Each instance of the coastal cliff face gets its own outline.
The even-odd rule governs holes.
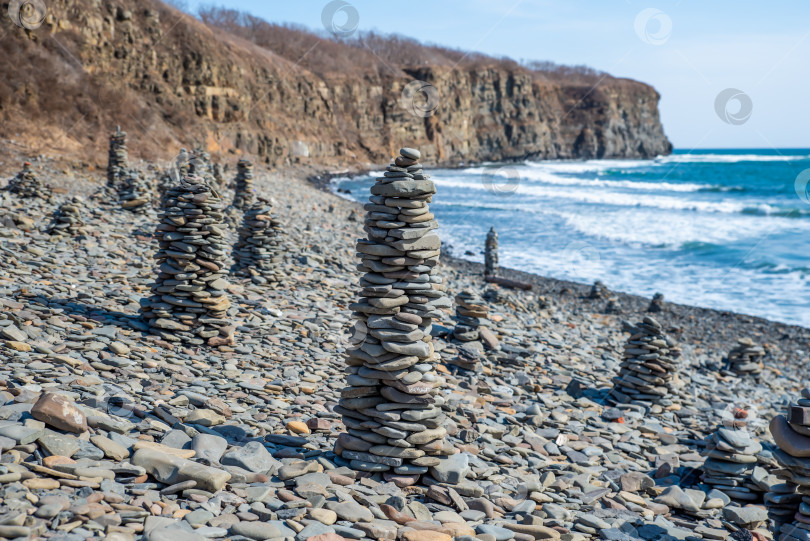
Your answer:
[[[248,154],[273,166],[299,162],[343,166],[386,161],[401,145],[419,146],[427,162],[453,165],[461,162],[530,158],[651,157],[672,150],[659,121],[657,91],[643,83],[609,77],[586,80],[546,79],[539,73],[514,64],[478,56],[475,62],[375,66],[361,63],[350,70],[315,68],[313,57],[328,65],[332,56],[352,59],[369,57],[361,50],[299,31],[298,35],[313,40],[308,52],[299,58],[298,51],[277,51],[180,12],[156,0],[50,0],[44,25],[32,31],[17,27],[4,15],[0,28],[0,136],[19,152],[55,154],[97,163],[103,160],[107,134],[118,124],[129,133],[130,154],[148,159],[171,159],[181,148],[204,144],[212,154]],[[416,94],[415,103],[403,98],[403,89],[416,79],[432,86],[428,95]]]

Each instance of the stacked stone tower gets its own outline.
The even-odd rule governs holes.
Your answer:
[[[128,162],[128,152],[126,142],[126,132],[122,132],[119,125],[114,133],[110,134],[109,145],[107,175],[107,186],[110,188],[117,188],[120,183],[124,181],[129,169]]]
[[[226,293],[227,272],[225,268],[226,246],[222,222],[222,203],[218,195],[202,178],[189,175],[169,190],[156,233],[159,243],[159,250],[155,256],[158,267],[158,274],[150,298],[142,300],[142,313],[153,333],[167,340],[192,346],[206,344],[214,346],[232,343],[233,329],[228,318],[230,303]]]
[[[441,315],[440,309],[450,306],[437,271],[441,242],[433,231],[438,226],[427,206],[436,190],[419,163],[420,152],[404,147],[372,188],[366,210],[365,229],[369,238],[358,241],[359,270],[363,271],[359,301],[351,305],[356,317],[353,345],[347,350],[347,386],[335,411],[341,414],[348,432],[340,435],[334,451],[354,469],[371,472],[383,472],[383,477],[401,486],[412,485],[455,450],[446,441],[445,416],[441,408],[445,400],[440,391],[443,381],[434,368],[439,357],[433,348],[430,331],[433,319]]]
[[[496,276],[498,273],[498,267],[499,263],[498,258],[498,235],[494,227],[491,227],[487,235],[485,243],[485,268],[484,272],[485,276]]]
[[[254,282],[262,283],[273,282],[280,282],[284,276],[279,267],[281,260],[281,240],[282,228],[272,213],[272,207],[269,201],[260,198],[244,214],[243,220],[238,232],[238,240],[232,253],[235,264],[235,269],[237,274],[251,277]]]

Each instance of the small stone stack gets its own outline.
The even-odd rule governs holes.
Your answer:
[[[54,214],[52,221],[48,228],[48,233],[53,236],[68,237],[72,237],[86,235],[85,224],[82,220],[81,216],[84,206],[80,198],[74,196],[71,200],[60,205]]]
[[[593,284],[589,293],[588,298],[593,299],[603,299],[608,297],[609,291],[605,285],[601,280],[596,280]]]
[[[680,348],[664,332],[660,323],[650,317],[644,317],[642,322],[628,326],[631,334],[625,346],[624,357],[617,376],[613,378],[614,387],[609,393],[614,402],[621,404],[634,404],[646,407],[654,405],[666,406],[672,404],[667,398],[678,369],[677,360],[681,353]]]
[[[214,163],[212,172],[216,185],[219,190],[224,190],[226,186],[225,187],[225,182],[222,167],[219,163]]]
[[[623,309],[619,297],[615,295],[609,297],[605,306],[604,310],[606,314],[618,315],[622,313]]]
[[[122,132],[119,125],[115,132],[110,135],[107,172],[107,186],[111,188],[117,188],[120,183],[124,180],[129,169],[128,162],[128,153],[126,143],[126,132]]]
[[[783,525],[780,530],[779,541],[807,541],[810,537],[810,389],[804,388],[801,393],[803,397],[795,404],[790,404],[787,409],[787,415],[778,415],[770,422],[770,432],[778,448],[774,450],[774,455],[781,469],[771,472],[786,481],[785,485],[775,485],[766,497],[770,514],[777,522],[790,520],[792,511],[793,522]]]
[[[647,311],[653,313],[658,313],[664,311],[664,295],[659,292],[654,294],[648,307]]]
[[[22,170],[12,179],[8,183],[6,190],[22,198],[33,198],[50,199],[50,194],[48,189],[35,173],[30,162],[24,162]]]
[[[176,177],[178,180],[184,178],[189,175],[190,171],[190,166],[191,156],[186,148],[181,148],[179,153],[175,160],[174,167],[176,171]]]
[[[235,263],[236,273],[242,275],[251,277],[254,282],[263,284],[268,282],[281,282],[283,275],[279,268],[282,257],[280,237],[282,232],[281,226],[272,214],[272,208],[270,202],[261,198],[245,212],[242,224],[238,232],[238,240],[232,253]]]
[[[469,290],[465,290],[455,296],[456,308],[456,325],[453,332],[453,337],[457,340],[463,342],[475,342],[480,340],[480,331],[481,327],[488,327],[491,323],[489,319],[489,308],[486,302],[477,294]]]
[[[762,450],[762,445],[754,439],[743,423],[742,426],[730,427],[720,427],[705,439],[706,447],[703,453],[707,458],[703,466],[703,482],[721,491],[735,501],[748,503],[759,501],[764,493],[762,483],[768,475],[767,471],[758,465],[758,455]]]
[[[235,178],[235,182],[233,206],[238,209],[244,209],[250,206],[254,201],[255,197],[252,184],[253,182],[253,165],[251,161],[243,158],[238,161],[237,166],[237,174]]]
[[[765,351],[763,347],[757,344],[749,338],[743,338],[737,340],[737,345],[728,353],[726,361],[726,369],[738,375],[756,375],[761,373],[764,368],[764,364],[762,360],[765,355]]]
[[[137,213],[142,214],[148,212],[153,195],[150,183],[136,170],[129,170],[125,176],[124,182],[119,191],[119,200],[122,208]]]
[[[383,473],[383,478],[402,487],[414,484],[432,467],[440,465],[443,458],[455,452],[446,439],[446,418],[441,409],[445,398],[439,393],[444,380],[435,372],[439,354],[434,351],[431,335],[432,321],[450,304],[437,271],[441,242],[433,231],[438,226],[427,206],[437,189],[418,163],[420,152],[404,147],[371,189],[365,222],[368,238],[358,241],[359,270],[363,272],[359,302],[352,304],[356,320],[351,347],[347,349],[347,383],[335,412],[340,413],[349,432],[339,435],[334,452],[356,470]],[[437,479],[444,476],[431,472]]]
[[[225,241],[222,223],[222,204],[219,196],[202,178],[189,175],[169,190],[156,233],[159,243],[159,250],[155,256],[158,266],[158,274],[150,298],[142,300],[142,313],[153,333],[168,341],[179,342],[189,346],[208,344],[214,346],[233,343],[233,329],[227,315],[230,303],[226,294]]]
[[[498,267],[499,263],[498,258],[498,235],[493,226],[491,227],[487,235],[485,243],[485,268],[484,272],[485,276],[496,276],[498,273]]]

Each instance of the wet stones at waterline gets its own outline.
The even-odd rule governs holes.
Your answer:
[[[486,237],[485,246],[485,271],[484,269],[485,276],[497,276],[499,268],[498,251],[498,235],[494,227],[491,227]]]
[[[794,404],[788,404],[786,415],[780,414],[773,418],[770,424],[770,431],[775,443],[778,448],[774,450],[774,455],[780,467],[774,474],[786,481],[785,486],[775,486],[765,497],[769,512],[776,522],[787,522],[793,519],[792,523],[781,525],[779,541],[805,541],[810,538],[810,478],[810,389],[804,388],[801,393],[801,398]]]
[[[702,479],[705,484],[724,493],[733,500],[743,503],[751,503],[761,501],[762,495],[769,489],[768,472],[759,462],[758,456],[763,450],[762,446],[745,427],[738,425],[732,426],[722,426],[704,439],[706,446],[703,454],[706,458],[702,468],[704,473]]]
[[[50,199],[51,195],[50,190],[39,178],[33,168],[30,162],[25,162],[21,171],[12,179],[7,183],[6,190],[22,198],[33,198]]]
[[[251,161],[246,159],[240,159],[237,164],[237,172],[234,183],[234,193],[233,206],[238,209],[244,209],[248,207],[254,202],[255,196],[253,188],[253,165]]]
[[[119,191],[119,198],[121,206],[123,209],[138,213],[146,213],[150,207],[153,197],[153,192],[151,184],[143,177],[139,171],[133,170],[129,170]]]
[[[122,132],[119,125],[114,133],[110,134],[109,144],[107,174],[107,186],[111,188],[117,187],[125,178],[128,171],[128,153],[126,143],[126,132]]]
[[[153,333],[168,341],[181,342],[186,345],[203,345],[217,346],[233,343],[233,328],[228,317],[230,302],[226,293],[227,284],[225,267],[226,251],[222,220],[222,204],[219,196],[202,178],[189,175],[169,191],[156,234],[160,247],[155,256],[158,272],[156,282],[152,288],[153,295],[141,302],[142,314]]]
[[[647,407],[654,405],[667,406],[672,404],[668,396],[677,380],[678,361],[681,351],[675,342],[665,334],[660,323],[651,317],[644,317],[643,321],[633,325],[627,323],[626,328],[632,333],[625,345],[623,359],[617,376],[613,378],[614,387],[609,394],[612,401],[621,404],[631,404]]]
[[[432,231],[438,226],[427,205],[437,189],[419,164],[420,152],[405,147],[371,188],[372,194],[366,206],[365,229],[369,237],[357,242],[359,269],[363,274],[359,301],[351,305],[356,321],[347,356],[347,383],[335,412],[340,413],[349,432],[339,435],[334,451],[350,468],[370,472],[383,472],[383,478],[402,487],[414,484],[425,474],[435,475],[431,468],[440,467],[445,457],[456,452],[446,440],[445,415],[442,410],[444,398],[439,391],[445,380],[435,371],[439,357],[432,347],[431,322],[450,304],[437,271],[441,245],[439,237]],[[446,479],[440,475],[446,482],[458,482],[462,479]]]
[[[85,224],[82,219],[82,214],[85,210],[81,198],[74,197],[69,201],[62,203],[55,212],[52,221],[47,230],[50,235],[62,237],[73,237],[86,235]]]
[[[725,365],[726,370],[738,375],[756,375],[761,373],[764,367],[763,360],[766,352],[762,346],[757,344],[749,338],[743,338],[738,340],[737,345],[728,353]]]
[[[664,296],[661,292],[656,292],[653,296],[647,310],[648,312],[657,313],[664,311]]]
[[[254,283],[263,284],[269,282],[278,282],[282,280],[283,274],[279,268],[281,260],[281,238],[282,230],[279,223],[272,214],[271,202],[260,199],[245,212],[242,223],[238,231],[238,239],[232,254],[235,263],[234,267],[236,274],[250,277]]]

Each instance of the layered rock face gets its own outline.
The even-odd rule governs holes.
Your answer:
[[[544,72],[482,56],[474,62],[431,61],[429,48],[418,50],[419,58],[383,66],[366,50],[304,34],[302,39],[319,45],[302,59],[287,48],[267,44],[268,49],[229,34],[223,27],[214,29],[155,0],[120,0],[115,5],[87,0],[55,0],[48,3],[48,19],[36,33],[27,33],[3,16],[0,26],[24,65],[35,57],[41,72],[54,73],[69,69],[76,77],[33,78],[23,70],[11,71],[0,85],[0,126],[11,126],[32,141],[48,141],[65,126],[73,126],[60,147],[86,153],[89,146],[105,144],[96,135],[112,123],[130,123],[134,115],[147,128],[131,126],[142,156],[169,158],[188,139],[206,141],[210,152],[246,152],[272,166],[298,162],[349,164],[383,161],[404,143],[419,145],[425,162],[457,165],[459,161],[522,159],[651,157],[672,151],[659,120],[657,91],[644,83],[610,77],[549,76]],[[420,80],[435,90],[435,109],[416,115],[403,98],[407,85]],[[49,40],[35,38],[37,33],[53,35],[72,50],[69,60],[58,48],[45,47]],[[34,121],[22,126],[15,121],[23,110]],[[92,101],[83,97],[89,93],[116,98]],[[333,57],[352,63],[349,75]],[[334,59],[317,65],[315,55]],[[121,95],[126,95],[127,110],[121,110]],[[55,95],[83,98],[51,100]]]

